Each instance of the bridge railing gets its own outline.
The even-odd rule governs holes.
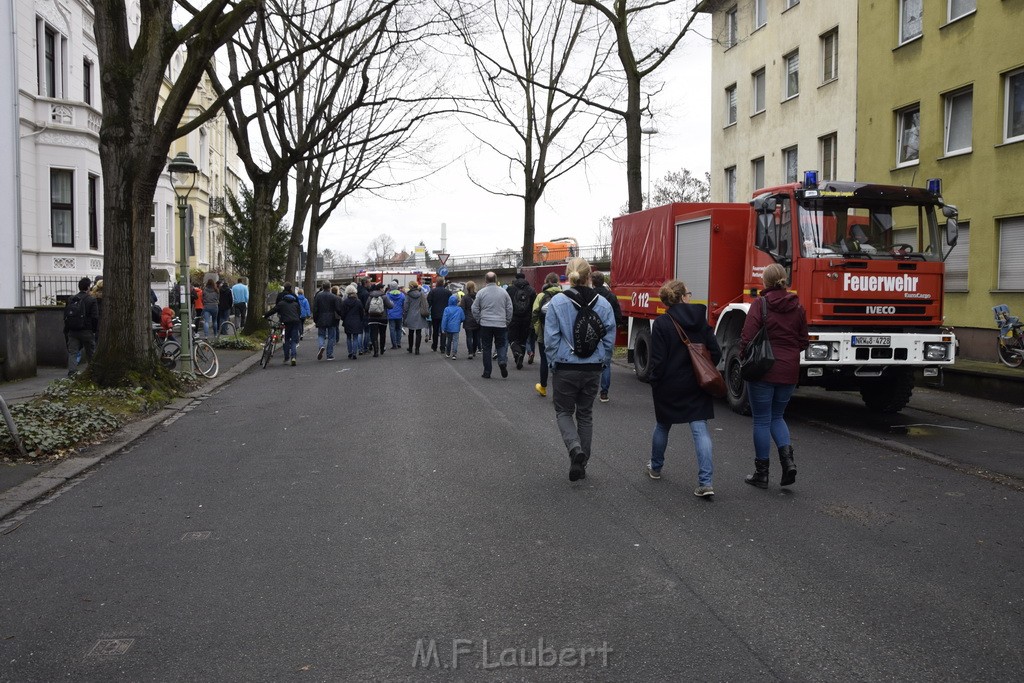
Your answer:
[[[473,272],[491,270],[507,270],[522,267],[522,253],[509,250],[502,251],[479,254],[449,256],[444,265],[452,274],[462,271]],[[411,264],[403,264],[367,262],[332,267],[333,277],[337,279],[345,279],[353,276],[361,270],[386,270],[416,268]],[[602,245],[580,246],[578,255],[592,262],[604,262],[610,260],[610,245]],[[428,258],[422,268],[437,271],[441,266],[440,260],[434,258]],[[565,263],[564,259],[549,259],[542,263]],[[543,265],[539,260],[533,265]]]

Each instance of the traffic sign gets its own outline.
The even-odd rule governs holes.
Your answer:
[[[449,272],[447,268],[442,266],[437,272],[440,277],[445,277],[449,274],[447,273]]]
[[[441,265],[444,266],[450,254],[445,252],[435,252],[435,255],[438,259]]]

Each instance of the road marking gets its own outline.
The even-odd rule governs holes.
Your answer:
[[[122,656],[127,653],[130,648],[134,643],[134,639],[99,639],[90,651],[87,656]]]
[[[193,531],[185,533],[180,540],[183,542],[207,540],[211,537],[212,531]]]

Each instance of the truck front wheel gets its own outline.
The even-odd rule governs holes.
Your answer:
[[[746,383],[742,378],[740,370],[740,359],[737,346],[733,345],[726,356],[724,377],[727,388],[726,398],[732,410],[741,415],[751,415]]]
[[[642,327],[637,330],[634,342],[633,357],[634,368],[637,379],[644,382],[648,382],[650,377],[651,349],[651,336],[650,329],[646,327]]]
[[[867,381],[860,386],[860,392],[865,405],[871,412],[886,414],[892,414],[900,412],[908,403],[912,395],[914,383],[914,375],[911,369],[898,369],[894,368],[881,377]]]

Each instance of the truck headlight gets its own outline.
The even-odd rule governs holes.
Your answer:
[[[948,356],[948,345],[944,343],[926,343],[924,346],[924,356],[926,360],[932,361],[945,360]]]
[[[805,351],[805,359],[811,361],[829,360],[831,357],[831,353],[832,345],[829,343],[818,342],[814,343],[810,343]]]

